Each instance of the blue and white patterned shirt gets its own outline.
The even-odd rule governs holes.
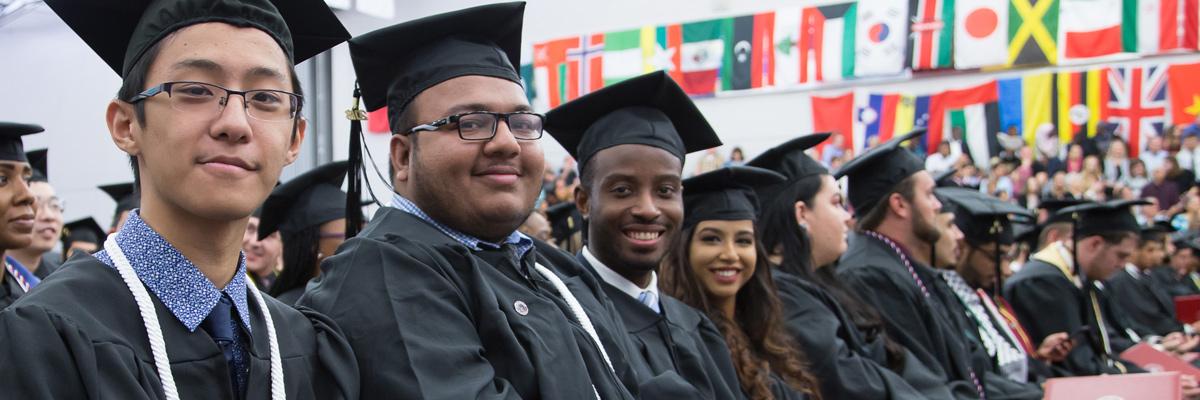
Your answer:
[[[190,332],[194,332],[208,316],[223,295],[229,296],[232,301],[240,322],[247,333],[251,332],[251,322],[247,297],[245,255],[240,255],[237,270],[224,289],[219,289],[191,262],[177,249],[140,218],[140,210],[135,209],[131,213],[115,238],[137,276],[148,288]],[[236,360],[232,360],[238,367],[238,379],[243,382],[246,376],[246,344],[249,338],[241,338],[241,332],[235,329]],[[94,254],[98,260],[115,269],[113,261],[105,250]]]
[[[503,244],[512,244],[517,250],[518,256],[523,257],[534,247],[533,240],[516,230],[506,238],[502,244],[487,242],[444,225],[432,219],[414,203],[397,193],[393,193],[392,207],[413,215],[429,223],[443,233],[472,250],[479,251],[486,247],[490,249],[498,249]]]

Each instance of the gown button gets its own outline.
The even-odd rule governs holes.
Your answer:
[[[513,305],[515,311],[520,315],[524,316],[529,313],[529,309],[526,303],[522,301],[516,300]]]

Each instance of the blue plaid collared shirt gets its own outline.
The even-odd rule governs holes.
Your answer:
[[[398,193],[393,193],[392,207],[413,215],[429,223],[443,233],[472,250],[479,251],[485,249],[498,249],[503,244],[513,244],[517,250],[518,256],[522,257],[533,248],[533,240],[516,230],[506,238],[503,243],[495,243],[487,242],[449,227],[432,219],[415,204]]]

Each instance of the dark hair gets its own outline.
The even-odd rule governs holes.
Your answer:
[[[128,102],[147,88],[147,82],[150,68],[160,52],[163,44],[176,33],[171,33],[148,48],[145,52],[124,76],[116,96],[121,101]],[[294,93],[303,96],[303,89],[293,64],[289,61],[288,69]],[[145,126],[146,120],[144,102],[132,103],[134,109],[137,122],[140,126]],[[140,174],[137,167],[137,156],[129,156],[129,161],[134,177],[135,188],[140,187]],[[294,122],[292,133],[293,141],[297,134],[298,124]],[[297,111],[297,120],[299,117],[299,112],[303,107],[302,101],[300,107]]]
[[[1137,234],[1133,232],[1120,230],[1122,231],[1104,231],[1090,234],[1080,237],[1081,240],[1094,236],[1099,236],[1107,245],[1116,245],[1121,243],[1124,239],[1137,236]]]
[[[905,354],[904,349],[886,335],[882,318],[877,310],[862,300],[844,285],[836,275],[834,266],[814,266],[812,245],[809,231],[800,225],[795,216],[794,209],[796,202],[803,202],[811,207],[814,203],[815,197],[825,182],[821,177],[826,175],[815,175],[788,183],[764,202],[764,207],[760,213],[759,221],[763,221],[758,230],[760,243],[764,249],[781,249],[782,262],[774,267],[825,288],[851,317],[857,329],[865,333],[868,340],[882,339],[887,353],[888,368],[898,372],[903,369]]]
[[[319,249],[318,244],[320,237],[320,223],[282,236],[283,248],[282,246],[283,268],[277,279],[273,284],[269,293],[272,297],[276,297],[290,290],[297,288],[303,288],[308,282],[316,276],[318,253]]]
[[[689,250],[695,227],[686,229],[676,236],[660,269],[662,279],[659,286],[664,292],[705,313],[721,331],[727,343],[741,386],[751,399],[771,399],[770,376],[773,371],[792,389],[808,394],[813,399],[820,399],[817,378],[807,370],[807,358],[784,327],[781,306],[770,272],[766,253],[761,244],[756,244],[757,262],[751,278],[736,294],[736,308],[734,321],[728,318],[710,302],[705,288],[692,272]]]
[[[915,198],[916,176],[914,173],[895,185],[891,191],[880,197],[878,201],[859,221],[858,226],[859,230],[875,230],[883,221],[886,216],[890,206],[888,199],[894,193],[898,193],[907,201],[912,202]]]

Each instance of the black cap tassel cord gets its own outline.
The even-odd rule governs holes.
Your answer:
[[[355,212],[361,208],[362,176],[362,121],[367,118],[366,112],[360,108],[361,92],[356,81],[353,94],[354,98],[351,109],[346,111],[346,116],[350,121],[350,145],[347,170],[346,223],[345,238],[349,239],[357,235],[361,229],[363,216],[361,212]]]

